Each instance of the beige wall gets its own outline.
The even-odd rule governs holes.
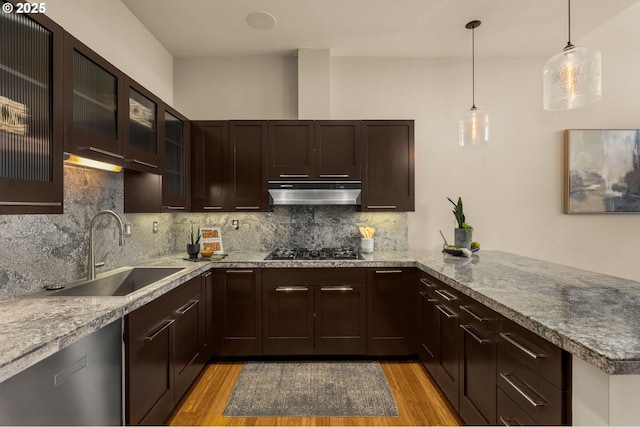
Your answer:
[[[120,1],[106,0],[47,0],[46,5],[46,14],[67,31],[160,98],[168,104],[173,105],[173,57]]]
[[[640,122],[638,107],[640,60],[629,47],[640,41],[634,23],[640,15],[640,6],[636,6],[576,43],[600,48],[603,55],[603,101],[575,111],[549,112],[542,109],[541,70],[547,58],[501,59],[477,59],[476,70],[476,104],[491,115],[491,146],[477,150],[460,150],[457,146],[457,122],[461,114],[471,106],[470,60],[435,60],[400,58],[331,58],[331,118],[411,118],[416,120],[416,212],[409,215],[410,246],[416,249],[441,247],[440,229],[452,240],[454,220],[445,197],[463,197],[469,222],[475,227],[475,239],[481,242],[483,248],[507,251],[614,275],[640,280],[640,272],[634,262],[640,226],[640,215],[562,215],[563,183],[563,130],[569,128],[639,128]],[[280,59],[269,57],[207,60],[175,60],[175,95],[177,105],[193,118],[270,118],[295,117],[295,100],[292,96],[296,78],[293,67],[283,68]]]

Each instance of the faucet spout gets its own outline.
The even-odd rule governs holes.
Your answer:
[[[87,280],[94,280],[96,276],[95,272],[96,262],[95,264],[94,243],[93,234],[96,222],[98,218],[102,215],[109,215],[113,216],[116,220],[118,224],[119,230],[119,246],[124,246],[124,227],[123,223],[121,219],[114,211],[110,210],[102,210],[97,213],[93,218],[90,223],[89,230],[89,246],[88,257],[87,276]]]

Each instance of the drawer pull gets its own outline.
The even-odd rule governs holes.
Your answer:
[[[353,291],[353,288],[349,286],[332,286],[328,287],[321,287],[321,291]]]
[[[505,426],[509,427],[510,426],[522,426],[522,425],[516,418],[510,417],[505,418],[502,416],[500,416],[499,419],[501,423]]]
[[[323,178],[348,178],[351,176],[348,174],[320,174],[320,177]]]
[[[310,175],[308,174],[280,174],[279,177],[282,178],[309,178]]]
[[[205,210],[222,210],[222,207],[220,206],[203,206],[202,209]]]
[[[255,272],[252,270],[227,270],[226,273],[229,274],[252,274]]]
[[[460,325],[461,330],[462,329],[478,342],[480,344],[484,345],[489,343],[491,341],[487,340],[489,339],[481,338],[473,332],[469,326],[470,325]]]
[[[436,290],[434,291],[445,299],[445,300],[450,301],[454,301],[458,299],[455,295],[453,295],[448,292],[444,290]]]
[[[529,356],[534,359],[544,358],[547,356],[541,353],[538,353],[525,347],[525,346],[518,342],[513,338],[513,334],[507,333],[500,333],[500,336],[508,342]]]
[[[516,384],[520,381],[517,376],[507,373],[508,374],[500,373],[500,376],[514,389],[523,397],[533,406],[536,407],[544,406],[547,404],[542,399],[538,399],[531,396],[526,392],[524,390],[522,385]]]
[[[167,205],[169,206],[163,206],[167,209],[172,210],[186,210],[186,207],[184,206],[173,206]]]
[[[238,210],[257,210],[261,208],[258,206],[236,206],[235,209]]]
[[[422,278],[418,280],[427,287],[430,288],[432,288],[436,286],[428,282],[425,278]]]
[[[470,315],[476,320],[482,322],[484,322],[490,320],[489,318],[485,318],[481,317],[473,312],[474,311],[471,311],[469,306],[460,306],[460,310],[461,309]]]
[[[46,207],[55,207],[62,206],[62,202],[28,202],[14,201],[12,202],[0,202],[0,206],[25,206]]]
[[[378,274],[398,274],[402,273],[402,270],[376,270],[375,273]]]
[[[456,314],[451,312],[447,309],[444,307],[440,305],[438,305],[434,306],[448,318],[454,318],[458,316]]]
[[[205,273],[201,276],[204,278],[206,278],[212,275],[213,274],[212,271],[209,271]]]
[[[395,209],[398,207],[395,205],[367,205],[367,208],[370,209]]]
[[[199,303],[199,300],[194,300],[186,305],[186,306],[177,310],[177,313],[184,315],[185,314]]]
[[[290,287],[284,286],[280,286],[275,289],[276,292],[285,292],[304,291],[308,291],[308,287],[300,286],[288,286]]]
[[[152,341],[171,325],[175,322],[175,319],[168,319],[164,321],[162,325],[156,332],[149,336],[145,336],[144,339],[146,341]]]

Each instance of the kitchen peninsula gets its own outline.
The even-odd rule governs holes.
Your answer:
[[[640,299],[640,283],[497,251],[483,251],[471,258],[459,258],[433,252],[378,252],[364,256],[365,260],[297,261],[265,260],[266,252],[233,252],[224,261],[207,263],[190,263],[182,261],[180,255],[157,258],[146,264],[186,267],[183,274],[157,283],[126,297],[89,298],[85,297],[46,298],[20,297],[0,301],[0,326],[3,339],[0,345],[0,377],[3,381],[43,359],[211,268],[314,268],[373,267],[417,268],[572,354],[572,424],[631,424],[640,418],[639,408],[632,402],[640,387]]]

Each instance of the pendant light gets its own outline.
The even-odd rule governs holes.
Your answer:
[[[489,126],[489,118],[487,113],[477,108],[475,104],[475,28],[479,27],[482,22],[477,19],[466,24],[465,28],[472,30],[472,108],[463,115],[459,122],[459,147],[477,146],[488,142]]]
[[[570,0],[568,0],[568,43],[562,52],[552,57],[545,65],[543,71],[543,104],[545,110],[566,110],[585,106],[598,101],[602,97],[601,76],[601,54],[597,49],[574,46],[571,42],[571,11]]]

